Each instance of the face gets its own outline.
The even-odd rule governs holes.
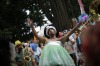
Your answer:
[[[16,48],[22,48],[22,45],[17,45]]]
[[[56,34],[54,29],[50,28],[52,29],[49,29],[48,34],[51,35],[55,35]]]
[[[22,50],[22,45],[18,45],[17,47],[16,45],[16,52],[20,53]]]

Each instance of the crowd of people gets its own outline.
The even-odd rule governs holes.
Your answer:
[[[32,55],[34,62],[34,64],[38,65],[39,63],[39,59],[41,55],[43,49],[46,44],[44,43],[45,44],[41,43],[38,39],[36,41],[32,40],[30,40],[26,42],[20,42],[18,39],[15,43],[15,45],[16,51],[15,49],[16,53],[16,60],[15,61],[19,63],[16,63],[21,66],[23,66],[19,64],[25,63],[24,62],[24,60],[23,62],[21,58],[22,56],[21,49],[23,49],[24,54],[25,52],[24,52],[26,48],[27,48],[29,52],[27,52],[25,53],[29,53],[31,54],[27,54],[24,56],[28,56]],[[77,33],[77,30],[75,34],[74,32],[66,41],[65,44],[62,44],[63,48],[67,49],[65,50],[68,51],[69,55],[71,56],[77,66],[78,62],[79,58],[78,59],[79,55],[78,57],[78,51],[79,51],[77,46],[78,44],[76,42],[77,35],[76,37]],[[67,34],[67,31],[61,32],[62,36],[61,34],[59,38]],[[49,52],[49,48],[47,48],[47,52]],[[30,66],[30,64],[31,64],[33,63],[28,63],[29,65]],[[55,58],[57,59],[56,56]],[[20,58],[19,56],[20,54]]]
[[[96,64],[98,65],[100,60],[99,59],[99,44],[98,46],[99,38],[100,34],[99,33],[100,31],[98,27],[100,26],[99,22],[89,22],[83,27],[81,28],[82,25],[82,22],[81,22],[76,26],[73,29],[65,30],[61,32],[57,32],[56,28],[54,26],[50,25],[46,26],[44,31],[45,37],[38,35],[33,26],[33,20],[29,18],[28,17],[28,21],[30,28],[31,28],[34,35],[36,39],[37,40],[31,39],[30,41],[30,39],[23,42],[19,40],[16,40],[15,43],[12,43],[7,40],[4,38],[0,39],[0,42],[4,44],[5,45],[0,44],[0,49],[3,49],[1,50],[0,51],[0,56],[1,58],[4,57],[7,59],[6,57],[8,57],[8,61],[10,62],[3,61],[9,64],[7,65],[9,66],[11,62],[11,65],[14,66],[86,66],[95,66]],[[2,52],[5,52],[9,55],[7,56],[3,56]],[[94,50],[93,49],[94,47],[98,48]],[[3,47],[5,47],[7,48],[5,50]],[[7,53],[7,50],[11,50],[9,51]],[[6,47],[9,45],[10,47]],[[81,29],[78,29],[80,27]],[[97,54],[97,58],[96,56]]]

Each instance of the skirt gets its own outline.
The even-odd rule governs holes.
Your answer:
[[[67,51],[60,45],[46,45],[43,50],[41,54],[39,62],[39,66],[75,66],[73,59],[71,57]]]

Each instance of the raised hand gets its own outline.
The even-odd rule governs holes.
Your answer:
[[[27,25],[31,27],[32,25],[33,27],[33,20],[29,18],[27,18]]]

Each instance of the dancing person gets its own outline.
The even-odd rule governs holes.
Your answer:
[[[29,18],[27,19],[29,24],[29,25],[32,29],[33,34],[34,34],[37,39],[44,43],[46,42],[46,44],[41,55],[39,63],[39,66],[60,66],[58,65],[63,66],[75,66],[74,62],[68,53],[61,45],[61,44],[65,42],[68,37],[81,25],[81,23],[72,29],[69,33],[64,36],[60,38],[58,38],[56,37],[57,29],[56,31],[55,27],[51,26],[48,26],[44,29],[46,29],[46,35],[50,36],[49,37],[49,39],[47,39],[38,35],[35,30],[33,26],[33,22],[32,24],[33,20]]]

